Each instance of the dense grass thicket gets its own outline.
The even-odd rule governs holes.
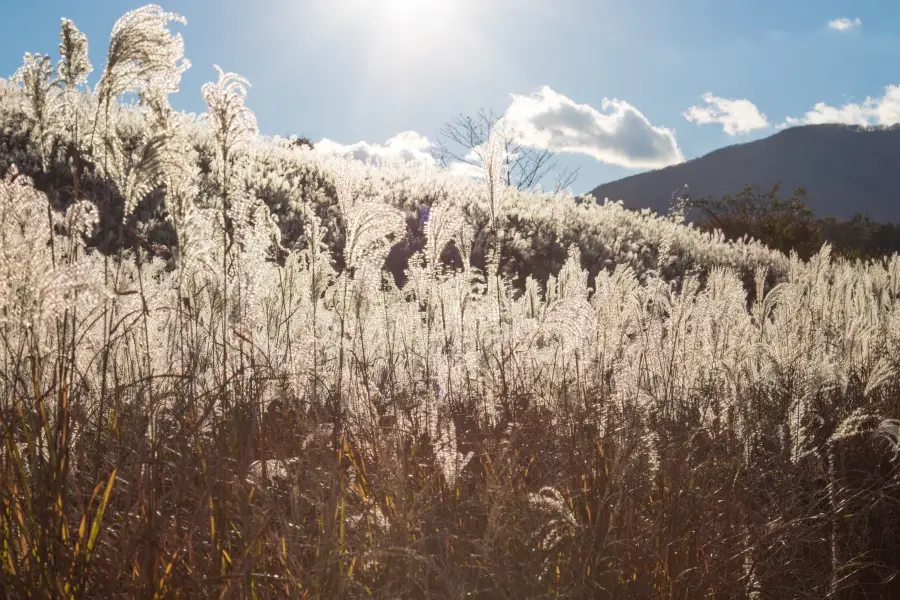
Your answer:
[[[174,112],[168,102],[188,64],[169,24],[183,19],[150,5],[122,16],[113,30],[106,64],[90,89],[86,39],[70,20],[62,20],[59,63],[32,54],[0,92],[0,591],[10,598],[865,598],[900,597],[900,473],[900,256],[866,263],[832,259],[827,246],[809,261],[685,226],[679,217],[628,212],[616,204],[505,187],[503,145],[492,136],[480,181],[406,165],[366,165],[258,134],[242,77],[224,72],[201,90],[209,111],[199,116]]]

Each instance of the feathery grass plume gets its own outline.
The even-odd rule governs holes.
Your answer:
[[[363,198],[356,190],[350,163],[348,159],[342,159],[334,181],[340,213],[345,225],[345,242],[343,250],[344,263],[351,272],[366,263],[371,263],[380,269],[389,250],[389,242],[394,237],[399,237],[405,229],[402,216],[398,210],[376,199]]]
[[[219,160],[225,163],[233,150],[240,146],[258,132],[255,114],[245,106],[245,98],[250,84],[246,79],[237,74],[223,71],[218,65],[213,65],[218,74],[218,81],[204,84],[201,91],[208,108],[208,117],[212,124],[216,140],[216,149]]]
[[[503,216],[504,185],[506,181],[506,171],[508,167],[508,161],[507,148],[502,135],[496,128],[491,128],[485,147],[483,161],[483,171],[488,194],[490,217],[489,227],[494,231],[502,224]]]
[[[201,171],[198,165],[199,154],[192,144],[190,136],[185,130],[187,125],[184,119],[172,115],[167,103],[153,102],[154,112],[157,123],[156,127],[158,131],[164,132],[161,162],[161,180],[165,188],[165,202],[167,215],[176,233],[178,244],[170,249],[176,264],[180,264],[180,260],[186,246],[199,244],[200,249],[205,245],[202,239],[191,238],[189,219],[195,217],[200,190]],[[198,249],[198,256],[204,255],[206,251]]]
[[[348,155],[341,158],[334,171],[333,185],[335,190],[338,208],[342,214],[348,214],[358,199],[354,187],[353,174],[351,170],[351,159]]]
[[[316,304],[334,280],[335,273],[332,263],[333,258],[324,240],[325,232],[320,219],[315,213],[310,206],[304,203],[300,208],[301,214],[304,221],[304,234],[306,241],[306,245],[299,255],[302,267],[309,273],[309,281],[308,298],[311,304]]]
[[[49,235],[45,224],[47,200],[45,196],[34,188],[26,177],[20,176],[14,165],[0,182],[0,322],[20,324],[42,339],[45,327],[76,303],[85,311],[106,298],[104,287],[91,275],[91,263],[54,263],[47,239]],[[66,218],[73,234],[83,233],[93,226],[96,216],[84,203],[77,203],[70,208]]]
[[[88,40],[86,35],[77,28],[73,21],[63,18],[61,21],[60,42],[59,46],[60,58],[57,68],[57,76],[60,82],[69,90],[79,90],[86,85],[88,76],[93,69],[88,57]]]
[[[87,36],[79,30],[70,19],[61,18],[59,51],[60,59],[57,65],[57,77],[58,83],[63,89],[63,97],[65,109],[63,119],[65,128],[71,137],[71,141],[76,148],[81,149],[81,134],[80,119],[85,97],[82,93],[87,89],[87,79],[93,68],[88,57],[88,43]],[[78,167],[73,164],[74,183],[75,187],[74,193],[77,198],[79,194]]]
[[[595,312],[589,301],[590,290],[587,284],[588,274],[580,266],[580,253],[574,245],[569,251],[569,257],[560,272],[558,278],[551,277],[548,287],[546,304],[542,314],[542,328],[552,335],[558,336],[568,351],[574,351],[595,332]]]
[[[390,241],[401,234],[404,228],[402,216],[397,210],[381,202],[375,201],[361,201],[353,204],[349,211],[343,215],[347,228],[344,258],[347,268],[353,270],[359,268],[365,263],[376,264],[380,270],[390,248]]]
[[[95,90],[98,104],[94,130],[102,123],[102,142],[98,148],[91,141],[98,167],[114,180],[125,199],[125,219],[129,216],[144,196],[161,183],[167,132],[150,127],[126,119],[111,123],[113,102],[126,93],[135,93],[145,106],[150,104],[150,115],[158,111],[167,94],[177,92],[181,76],[191,65],[184,57],[184,44],[181,34],[172,34],[168,28],[170,22],[187,23],[183,16],[163,11],[159,6],[150,4],[126,13],[115,24],[112,31],[105,66]],[[77,53],[67,59],[68,69],[80,75],[84,72],[86,58],[77,54],[86,49],[86,43],[64,23],[63,35],[69,34],[72,38],[72,52]]]
[[[95,92],[102,106],[108,111],[111,103],[125,93],[139,93],[151,87],[158,87],[169,93],[177,92],[181,76],[190,66],[190,61],[184,58],[184,44],[181,34],[172,35],[168,28],[169,21],[186,25],[186,19],[178,14],[163,11],[159,6],[151,4],[125,13],[114,25],[107,53],[107,61]]]
[[[455,489],[460,475],[462,471],[470,461],[473,455],[472,450],[464,455],[458,451],[456,429],[453,420],[448,418],[444,420],[433,429],[432,434],[437,434],[435,438],[435,458],[444,477],[444,482],[451,491]]]
[[[450,203],[438,202],[431,207],[429,217],[424,226],[426,240],[425,251],[427,264],[430,271],[437,273],[441,255],[451,240],[456,241],[458,246],[462,245],[466,225],[464,215],[458,207]]]
[[[221,301],[223,317],[221,323],[221,340],[223,355],[221,362],[221,383],[223,396],[227,378],[228,326],[240,313],[241,307],[240,301],[228,303],[233,299],[229,293],[230,283],[240,283],[240,277],[229,281],[230,272],[241,267],[236,261],[241,250],[246,229],[252,225],[251,218],[257,203],[242,182],[242,178],[248,171],[249,156],[239,154],[251,136],[257,133],[256,119],[253,112],[244,105],[249,82],[237,74],[224,72],[218,65],[214,65],[218,75],[217,81],[204,84],[201,91],[208,108],[206,116],[211,123],[215,141],[212,169],[219,189],[214,196],[213,207],[216,211],[216,237],[221,245],[217,250],[220,257],[219,283],[221,287]],[[234,251],[236,242],[238,256]]]
[[[60,101],[60,95],[56,80],[52,77],[53,69],[50,57],[46,55],[25,53],[22,66],[13,74],[11,81],[21,86],[27,101],[23,108],[25,116],[32,130],[32,136],[37,143],[43,167],[46,170],[51,159],[48,155],[53,137],[57,134],[57,127],[59,119],[58,109]]]
[[[900,453],[900,420],[896,419],[882,419],[877,428],[876,429],[876,433],[886,439],[891,445],[896,453]]]
[[[243,177],[248,173],[250,157],[245,154],[239,154],[258,131],[255,114],[244,103],[250,83],[238,74],[223,71],[218,65],[214,65],[218,75],[217,82],[208,82],[202,86],[202,94],[208,109],[206,116],[211,123],[215,139],[215,159],[212,166],[219,188],[216,201],[221,213],[223,232],[223,261],[227,261],[230,246],[240,240],[245,229],[251,226],[251,217],[258,202],[243,184]],[[223,262],[223,278],[227,268]]]
[[[141,119],[120,119],[116,124],[113,135],[107,137],[102,147],[97,149],[95,156],[102,157],[98,162],[98,169],[115,183],[124,200],[123,219],[127,219],[143,199],[164,181],[165,149],[167,141],[167,132],[156,132],[146,126]]]
[[[543,551],[544,557],[542,575],[546,576],[554,565],[552,560],[556,551],[568,540],[575,535],[578,529],[578,523],[569,504],[561,493],[554,486],[544,486],[536,493],[528,494],[528,501],[531,506],[545,517],[545,521],[536,533],[538,548]]]

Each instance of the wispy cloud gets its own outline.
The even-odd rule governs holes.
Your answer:
[[[855,103],[848,103],[841,106],[833,106],[820,102],[814,105],[812,109],[799,118],[788,117],[779,127],[807,124],[837,123],[841,124],[867,126],[887,126],[900,124],[900,85],[890,85],[885,88],[885,93],[879,97],[867,97],[863,102]]]
[[[828,22],[828,27],[833,30],[840,31],[847,31],[861,27],[862,23],[861,19],[857,17],[852,19],[845,17],[841,17]]]
[[[727,99],[716,96],[708,92],[702,96],[706,106],[697,105],[690,107],[683,115],[688,121],[698,124],[708,124],[717,123],[722,125],[725,133],[733,136],[768,127],[770,124],[766,116],[748,99]]]
[[[623,100],[604,98],[599,109],[586,104],[580,104],[544,85],[529,96],[513,94],[511,104],[501,119],[504,125],[508,125],[516,141],[524,146],[536,148],[548,147],[556,152],[586,155],[604,163],[630,168],[657,168],[683,162],[684,158],[671,129],[654,125],[636,108]]]

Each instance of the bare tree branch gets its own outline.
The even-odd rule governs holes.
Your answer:
[[[507,161],[507,184],[521,190],[532,189],[539,184],[541,180],[557,167],[557,163],[554,159],[555,153],[551,148],[528,148],[516,142],[515,131],[508,128],[493,111],[487,111],[480,109],[474,117],[460,114],[441,128],[438,133],[438,141],[431,154],[442,167],[447,167],[454,163],[461,163],[479,167],[483,164],[483,151],[492,127],[501,127],[500,133],[505,142]],[[554,191],[558,192],[570,186],[577,178],[579,169],[566,169],[557,174],[554,184]]]

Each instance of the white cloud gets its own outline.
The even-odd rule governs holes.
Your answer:
[[[599,161],[614,165],[633,168],[657,168],[679,163],[684,160],[672,130],[662,127],[653,126],[645,116],[633,106],[621,100],[604,98],[600,110],[586,104],[578,104],[544,85],[530,96],[512,94],[512,102],[501,119],[501,125],[509,127],[508,131],[516,142],[526,147],[539,148],[547,147],[556,152],[588,155]]]
[[[683,115],[688,121],[699,124],[718,123],[722,125],[725,133],[733,136],[768,127],[769,123],[767,117],[750,101],[746,99],[731,100],[715,96],[711,93],[705,93],[702,97],[707,106],[692,106]]]
[[[438,168],[438,162],[431,153],[434,144],[426,137],[410,130],[395,134],[383,144],[371,143],[363,141],[347,145],[325,138],[314,144],[316,152],[344,156],[348,155],[364,163],[371,159],[373,163],[392,164],[405,164],[416,163],[421,167]],[[449,174],[467,179],[476,178],[483,178],[483,169],[480,165],[480,159],[474,151],[470,151],[465,158],[477,164],[455,161],[446,166]]]
[[[479,165],[475,165],[463,162],[451,162],[447,168],[451,174],[465,178],[482,179],[484,178],[484,172],[483,167]]]
[[[841,17],[828,22],[828,28],[838,31],[847,31],[858,28],[863,24],[859,17],[852,19],[845,17]]]
[[[823,102],[816,103],[813,108],[801,117],[797,118],[788,117],[780,127],[797,125],[832,123],[866,126],[888,126],[900,124],[900,85],[890,85],[885,88],[884,95],[876,98],[868,97],[861,103],[848,103],[838,107],[828,105]]]
[[[511,94],[512,102],[495,126],[505,131],[515,143],[531,148],[549,148],[555,152],[588,155],[602,162],[630,168],[658,168],[685,161],[672,130],[653,126],[645,116],[627,102],[614,99],[603,99],[602,112],[586,104],[579,104],[545,86],[530,96]],[[435,145],[425,137],[414,131],[405,131],[392,137],[383,144],[362,141],[347,145],[325,138],[314,144],[317,152],[350,156],[361,161],[414,163],[435,168],[437,162],[431,152]],[[448,167],[450,173],[465,177],[483,177],[478,148],[470,150],[465,157],[466,162],[453,162]]]
[[[435,166],[436,162],[430,151],[433,145],[427,138],[414,131],[405,131],[395,135],[382,144],[372,143],[361,141],[350,145],[346,145],[324,138],[315,144],[316,150],[320,152],[343,155],[351,154],[355,159],[365,162],[370,159],[374,162],[397,163],[406,163],[415,162],[425,166]]]

